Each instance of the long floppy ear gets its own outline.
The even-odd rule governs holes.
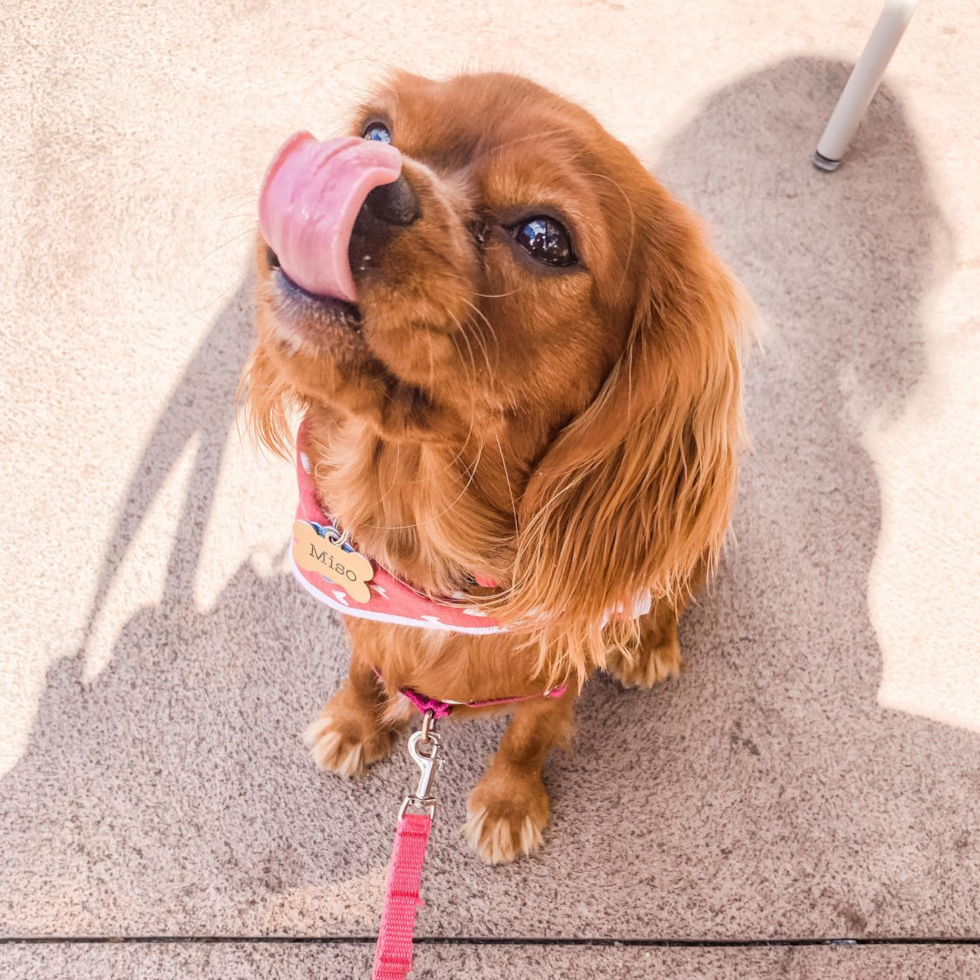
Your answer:
[[[672,601],[689,591],[693,578],[715,564],[724,540],[736,492],[738,451],[745,440],[741,401],[740,353],[747,336],[751,305],[742,290],[705,243],[699,226],[688,212],[661,191],[656,200],[656,224],[644,246],[642,282],[624,351],[591,405],[559,434],[533,473],[520,503],[517,554],[508,618],[529,620],[553,613],[539,634],[541,658],[556,672],[569,671],[583,677],[590,667],[603,664],[607,644],[631,628],[612,619],[603,636],[603,626],[620,604],[628,612],[648,590],[656,601]]]
[[[296,408],[300,400],[284,378],[275,368],[259,342],[251,354],[241,377],[236,395],[236,416],[244,416],[245,428],[254,441],[263,445],[275,454],[289,460],[292,450],[292,438],[289,421],[290,408]]]

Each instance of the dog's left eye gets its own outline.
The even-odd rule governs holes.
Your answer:
[[[375,122],[368,125],[363,132],[363,138],[369,140],[380,141],[386,143],[391,143],[391,136],[387,127],[383,123]]]
[[[510,227],[509,231],[517,243],[539,262],[553,266],[569,266],[577,261],[572,246],[571,240],[565,228],[556,220],[547,216],[536,216],[521,221]]]

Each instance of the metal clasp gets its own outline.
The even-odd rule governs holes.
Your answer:
[[[339,548],[343,549],[344,545],[348,543],[350,537],[350,533],[348,529],[341,531],[337,528],[333,526],[326,526],[324,536],[330,543]]]
[[[427,711],[424,716],[422,729],[412,734],[408,742],[408,752],[420,769],[419,780],[414,794],[406,796],[399,811],[398,820],[400,821],[410,806],[425,810],[430,818],[434,815],[436,800],[431,794],[432,785],[438,772],[442,766],[443,760],[440,755],[441,747],[441,738],[434,728],[435,722],[433,712]]]

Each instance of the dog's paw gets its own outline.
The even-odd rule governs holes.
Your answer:
[[[634,687],[649,688],[660,682],[679,676],[684,664],[676,632],[668,639],[659,643],[650,638],[636,647],[628,654],[622,651],[611,653],[607,662],[607,669],[624,687]]]
[[[369,765],[390,754],[392,739],[391,731],[366,731],[363,723],[359,719],[335,715],[327,710],[307,728],[303,739],[310,748],[316,765],[321,769],[333,771],[344,777],[350,777],[363,774]]]
[[[505,783],[496,779],[486,785],[478,784],[469,797],[467,808],[467,819],[461,830],[469,844],[486,863],[493,864],[508,862],[521,855],[529,855],[543,844],[543,830],[548,818],[548,796],[540,777],[532,780],[510,780]]]

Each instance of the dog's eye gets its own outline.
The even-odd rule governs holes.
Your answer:
[[[545,216],[536,216],[517,223],[509,228],[516,242],[538,261],[551,266],[567,266],[576,262],[570,238],[564,227],[555,219]]]
[[[391,137],[389,130],[383,123],[375,122],[368,125],[362,134],[364,139],[390,143]]]

